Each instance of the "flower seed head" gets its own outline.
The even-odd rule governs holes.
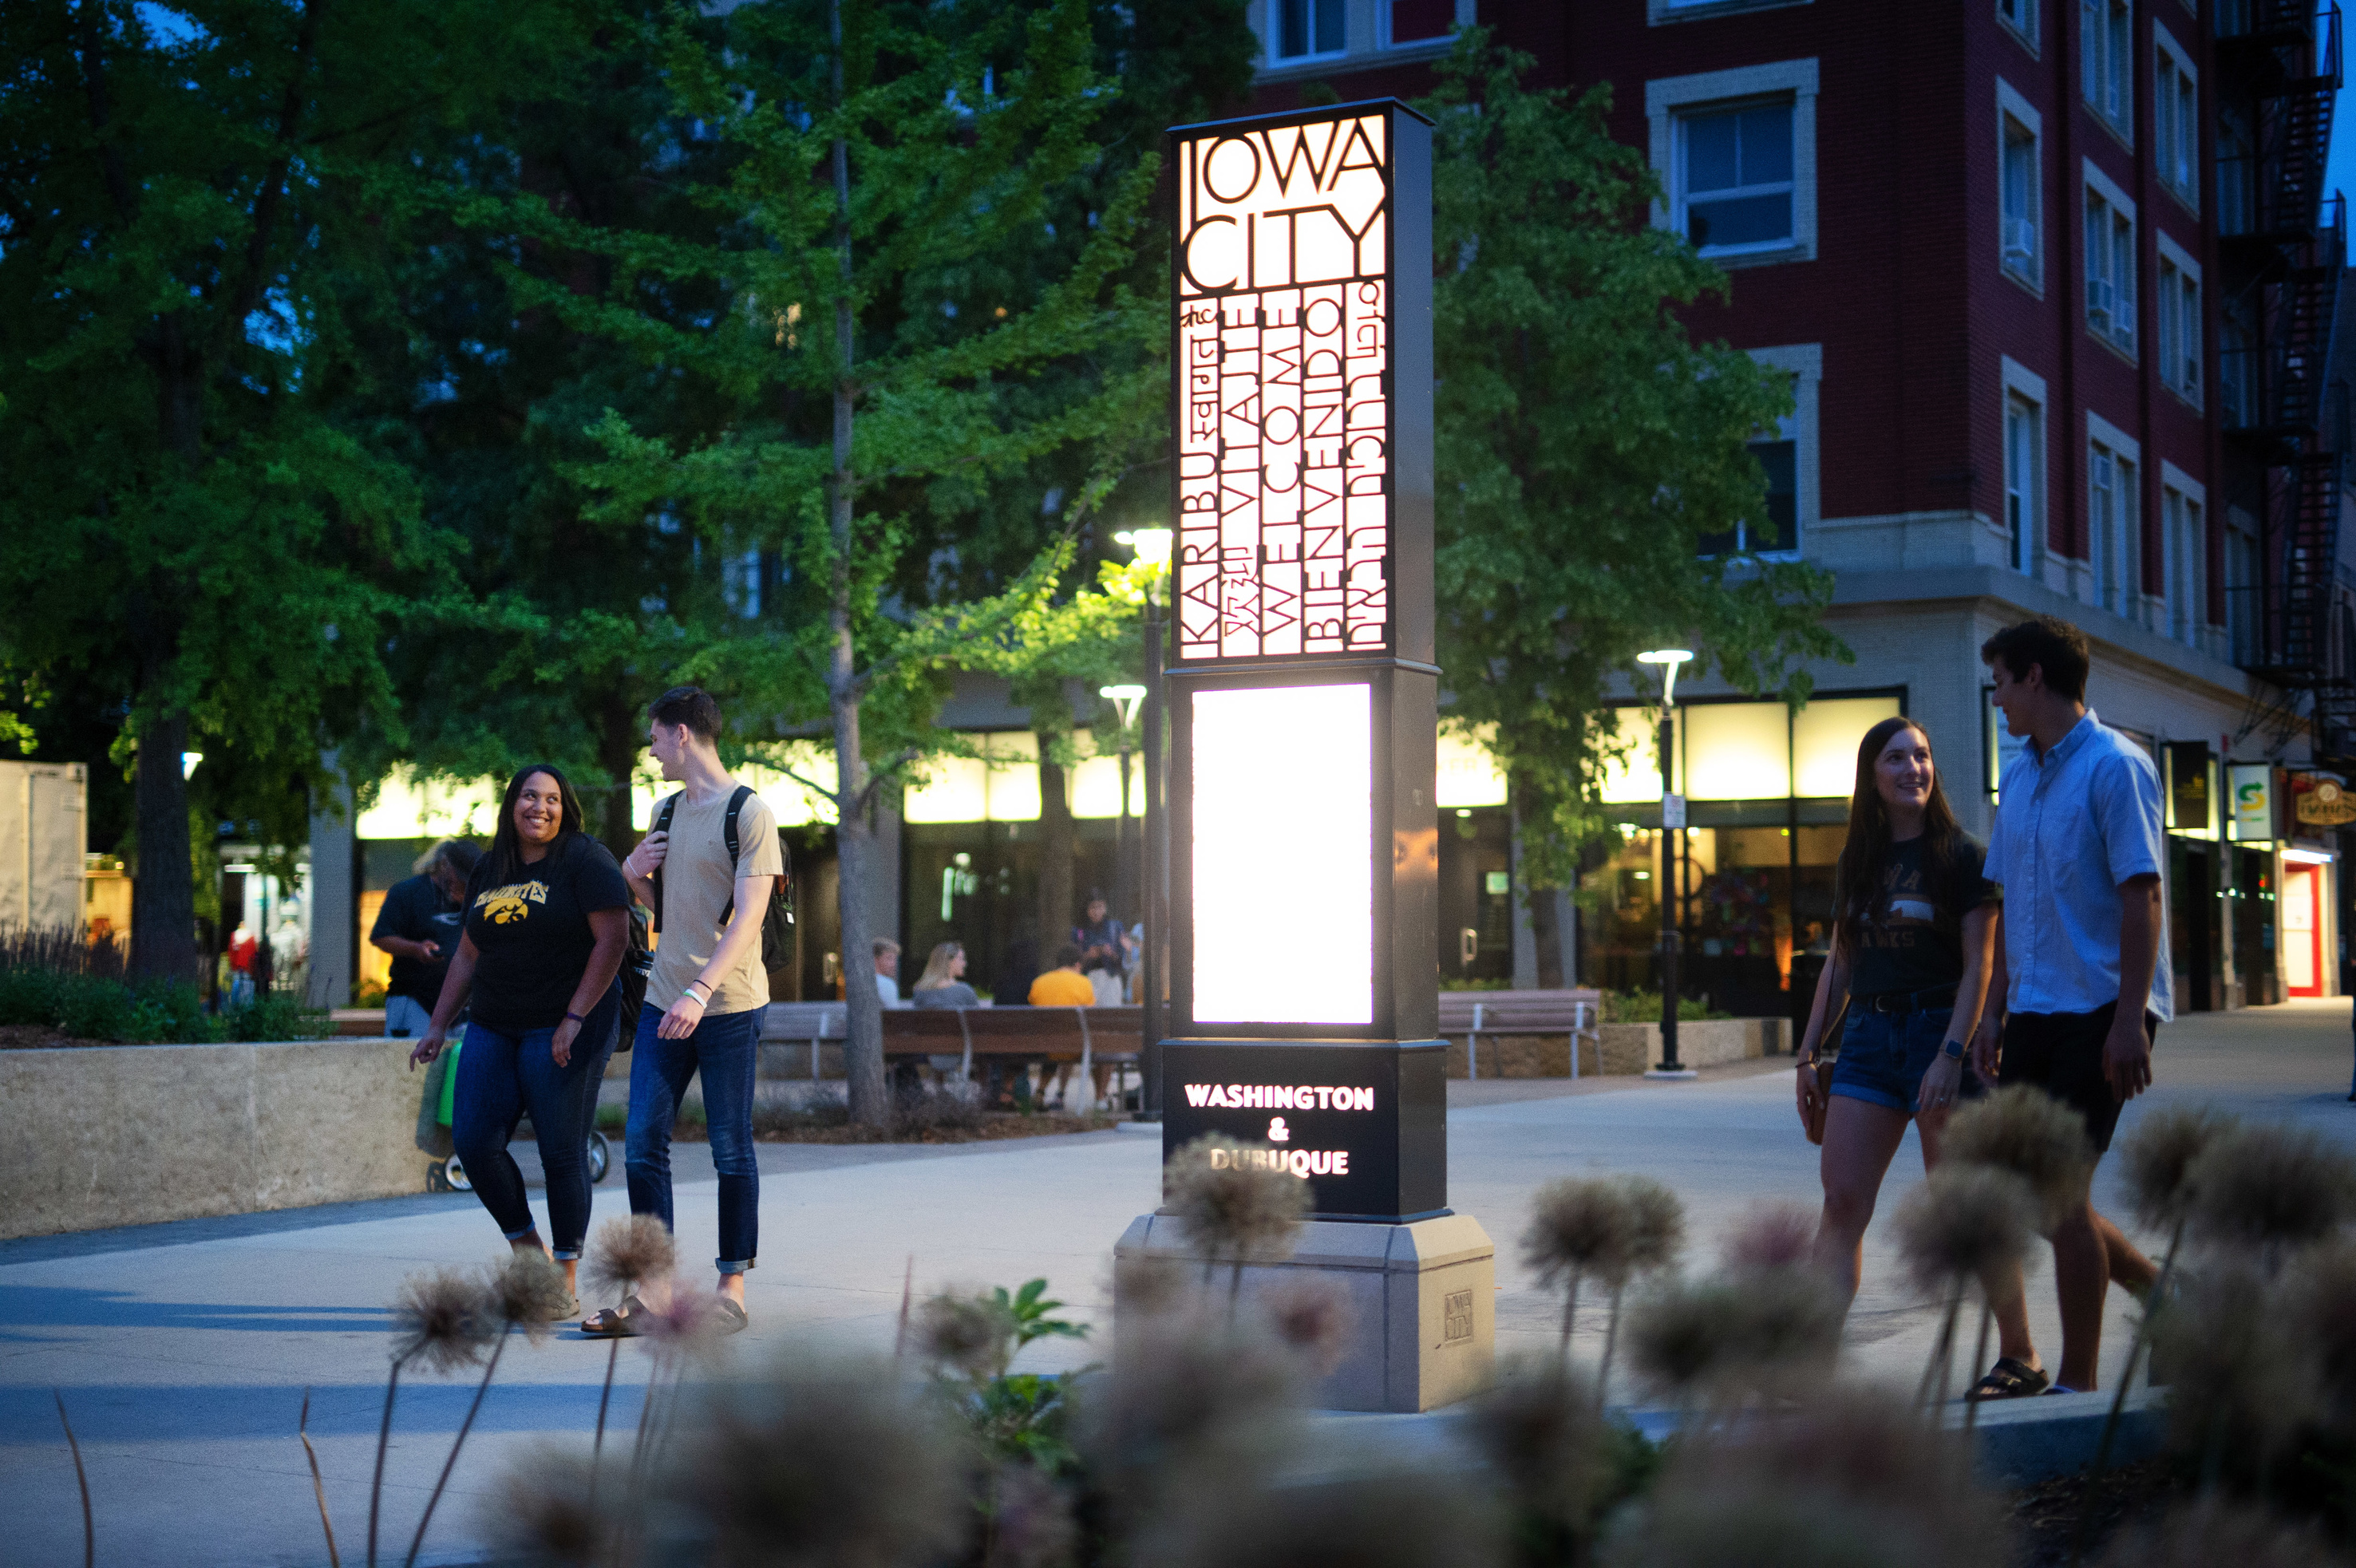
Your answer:
[[[1210,1135],[1182,1149],[1164,1169],[1164,1199],[1192,1243],[1211,1259],[1231,1262],[1276,1260],[1289,1255],[1310,1202],[1309,1183],[1287,1170],[1235,1157],[1261,1151],[1219,1135]]]
[[[1966,1104],[1953,1116],[1943,1142],[1942,1163],[1994,1166],[2012,1172],[2029,1183],[2040,1206],[2039,1232],[2049,1235],[2073,1206],[2084,1200],[2095,1157],[2082,1118],[2071,1108],[2035,1086],[2017,1084]]]
[[[407,1277],[392,1307],[395,1338],[391,1356],[397,1365],[415,1360],[429,1371],[446,1373],[480,1364],[491,1341],[503,1328],[495,1301],[482,1282],[466,1271],[445,1267]]]
[[[650,1215],[634,1215],[626,1219],[609,1220],[598,1227],[582,1272],[592,1292],[624,1296],[650,1281],[669,1276],[677,1266],[676,1241],[659,1219]]]
[[[1369,1474],[1359,1468],[1345,1477],[1293,1485],[1243,1484],[1214,1495],[1195,1488],[1144,1532],[1134,1559],[1141,1568],[1298,1568],[1303,1564],[1347,1564],[1351,1568],[1497,1568],[1503,1561],[1501,1522],[1493,1500],[1455,1476],[1439,1472]]]
[[[1276,1338],[1303,1358],[1312,1372],[1321,1377],[1333,1371],[1346,1352],[1355,1318],[1347,1297],[1337,1285],[1309,1276],[1295,1276],[1280,1283],[1267,1292],[1262,1299]]]
[[[2276,1254],[2324,1240],[2346,1225],[2356,1210],[2356,1162],[2314,1130],[2279,1125],[2242,1127],[2216,1138],[2190,1164],[2187,1179],[2193,1191],[2189,1219],[2196,1233],[2212,1244]]]
[[[2237,1119],[2204,1107],[2164,1107],[2145,1115],[2122,1148],[2129,1187],[2136,1198],[2139,1219],[2156,1228],[2170,1228],[2186,1211],[2191,1200],[2190,1170],[2197,1158],[2220,1137],[2234,1130]]]
[[[522,1328],[536,1343],[549,1335],[555,1321],[566,1315],[573,1304],[573,1293],[566,1287],[562,1269],[544,1253],[535,1251],[510,1253],[509,1257],[493,1267],[489,1280],[489,1294],[497,1315],[503,1323]]]
[[[2039,1216],[2034,1194],[2026,1181],[2010,1170],[1990,1166],[1945,1162],[1902,1201],[1896,1219],[1900,1251],[1915,1280],[1928,1289],[1942,1290],[1966,1280],[1987,1280],[1994,1271],[2019,1263],[2028,1251]]]
[[[1674,1264],[1685,1240],[1685,1220],[1682,1203],[1671,1189],[1648,1176],[1630,1175],[1617,1179],[1627,1214],[1627,1263],[1631,1275],[1651,1274]]]
[[[1524,1237],[1525,1258],[1542,1284],[1550,1287],[1566,1278],[1586,1276],[1624,1279],[1630,1270],[1633,1249],[1632,1221],[1621,1188],[1610,1179],[1564,1179],[1546,1184],[1534,1197],[1531,1220]]]
[[[920,1309],[916,1325],[917,1343],[924,1356],[942,1370],[956,1372],[975,1382],[984,1382],[1003,1373],[1011,1360],[1018,1328],[1010,1310],[988,1292],[941,1292],[927,1298]]]
[[[1815,1211],[1796,1202],[1767,1200],[1751,1204],[1721,1243],[1721,1261],[1731,1271],[1794,1265],[1806,1262],[1811,1255],[1818,1220]]]
[[[1472,1438],[1505,1484],[1516,1513],[1545,1521],[1553,1530],[1578,1540],[1591,1531],[1597,1509],[1606,1500],[1612,1478],[1609,1449],[1612,1438],[1596,1404],[1593,1385],[1557,1357],[1546,1357],[1506,1368],[1495,1387],[1471,1405],[1468,1419]]]

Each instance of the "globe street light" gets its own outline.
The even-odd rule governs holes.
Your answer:
[[[1695,656],[1689,649],[1669,648],[1640,652],[1636,662],[1662,667],[1663,692],[1657,749],[1662,793],[1663,854],[1660,936],[1660,972],[1663,1001],[1660,1025],[1662,1047],[1661,1064],[1646,1076],[1690,1078],[1695,1075],[1679,1062],[1677,1029],[1680,932],[1676,922],[1684,879],[1678,875],[1678,859],[1686,830],[1686,800],[1674,789],[1672,768],[1675,750],[1674,688],[1677,669]]]
[[[1153,527],[1117,532],[1115,541],[1130,547],[1136,563],[1151,568],[1144,581],[1145,612],[1142,627],[1144,677],[1142,699],[1145,802],[1143,873],[1142,878],[1144,941],[1140,965],[1142,1014],[1140,1121],[1159,1122],[1162,1106],[1160,1042],[1167,919],[1165,903],[1168,872],[1162,767],[1164,635],[1157,591],[1171,561],[1175,534],[1168,528]],[[1126,813],[1126,762],[1124,757],[1124,819]]]

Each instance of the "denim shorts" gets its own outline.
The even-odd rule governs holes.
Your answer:
[[[1921,1083],[1944,1040],[1952,1016],[1952,1007],[1900,1013],[1863,1010],[1854,1002],[1834,1065],[1831,1092],[1916,1115]],[[1966,1058],[1963,1065],[1958,1098],[1974,1098],[1987,1092]]]

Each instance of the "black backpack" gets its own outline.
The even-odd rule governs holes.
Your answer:
[[[794,951],[793,880],[790,849],[782,828],[776,830],[783,873],[773,880],[768,904],[763,914],[760,954],[764,969],[773,975],[792,965]],[[738,823],[743,805],[755,791],[740,784],[732,795],[723,818],[723,841],[733,868],[742,859]],[[679,795],[675,793],[659,805],[651,830],[668,833]],[[653,930],[659,933],[662,928],[662,873],[659,868],[649,878],[655,892]],[[734,912],[733,895],[719,917],[723,925],[729,922]]]

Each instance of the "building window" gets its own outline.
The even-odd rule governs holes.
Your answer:
[[[2098,439],[2089,443],[2089,562],[2093,602],[2123,615],[2132,615],[2141,586],[2136,565],[2137,549],[2136,461],[2124,451]]]
[[[2158,369],[2161,381],[2181,398],[2198,407],[2201,400],[2201,272],[2189,256],[2164,235],[2159,237],[2158,296],[2157,303]]]
[[[1793,104],[1787,101],[1687,112],[1678,115],[1680,227],[1703,255],[1788,249],[1794,241]]]
[[[2121,139],[2133,142],[2132,76],[2133,47],[2133,18],[2131,0],[2081,0],[2083,94],[2086,103]]]
[[[1783,553],[1794,549],[1797,535],[1797,501],[1798,443],[1794,437],[1752,441],[1747,448],[1765,475],[1764,515],[1757,521],[1740,521],[1734,529],[1703,535],[1697,551],[1705,557],[1750,553]],[[1789,426],[1789,419],[1778,422]]]
[[[2163,545],[2165,555],[2165,581],[2169,603],[2169,635],[2187,646],[2200,647],[2201,632],[2206,624],[2204,507],[2200,488],[2168,464],[2163,464]]]
[[[1342,54],[1345,48],[1344,0],[1266,0],[1276,24],[1271,27],[1272,59],[1280,63]]]
[[[1445,39],[1457,19],[1455,0],[1388,0],[1383,8],[1385,18],[1384,45],[1391,47]]]
[[[2255,231],[2254,190],[2254,143],[2246,120],[2236,112],[2227,111],[2219,116],[2216,163],[2217,222],[2221,235],[2246,234]]]
[[[2117,189],[2089,165],[2084,199],[2086,273],[2085,313],[2089,331],[2131,357],[2136,353],[2136,253],[2134,207]]]
[[[2154,150],[2154,165],[2162,184],[2189,207],[2199,209],[2200,119],[2197,75],[2186,56],[2164,27],[2154,25],[2156,68],[2155,94],[2156,146]]]
[[[2257,424],[2257,416],[2254,335],[2245,317],[2244,309],[2229,300],[2221,307],[2220,385],[2222,421],[2227,429],[2246,429]]]
[[[2038,44],[2038,18],[2039,0],[1997,0],[1997,13],[1999,20],[2006,25],[2025,46],[2034,52]]]
[[[2229,648],[2233,663],[2246,667],[2257,660],[2259,612],[2256,541],[2246,526],[2247,518],[2229,509],[2224,539],[2225,596]]]
[[[1666,23],[1700,20],[1723,15],[1809,4],[1813,0],[1647,0],[1648,24],[1657,26]]]
[[[1998,80],[2000,143],[2000,261],[2007,273],[2035,289],[2041,289],[2041,193],[2039,117],[2020,95]]]
[[[2005,518],[2009,566],[2018,571],[2029,571],[2043,534],[2042,409],[2039,403],[2018,392],[2007,391],[2004,420]]]
[[[1810,59],[1650,80],[1644,86],[1652,164],[1661,176],[1664,197],[1653,208],[1653,222],[1686,235],[1702,253],[1730,267],[1813,259],[1815,252],[1815,104],[1817,91],[1817,61]]]

